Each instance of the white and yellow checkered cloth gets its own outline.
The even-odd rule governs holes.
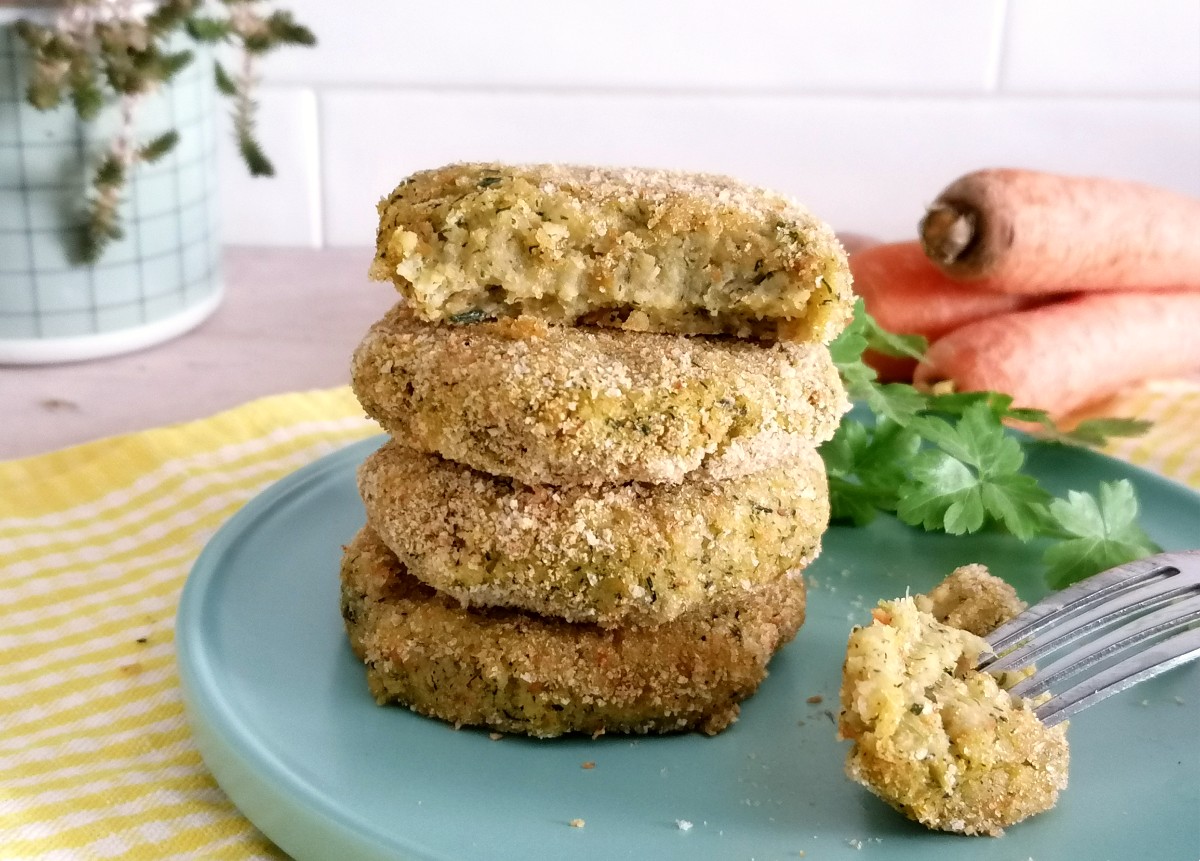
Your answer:
[[[236,811],[211,779],[189,737],[175,671],[173,624],[180,590],[195,557],[220,524],[265,486],[324,454],[376,431],[347,389],[270,397],[202,421],[101,441],[0,466],[0,858],[79,859],[106,858],[277,858],[282,854]],[[1147,437],[1114,445],[1113,453],[1200,488],[1200,386],[1180,383],[1143,389],[1110,407],[1111,414],[1144,416],[1158,423]]]

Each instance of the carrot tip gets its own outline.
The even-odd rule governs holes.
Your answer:
[[[922,245],[927,257],[942,265],[951,265],[965,257],[976,237],[977,215],[974,210],[940,200],[930,206],[919,225]]]

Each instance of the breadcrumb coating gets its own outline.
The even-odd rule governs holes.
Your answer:
[[[605,626],[666,622],[714,602],[737,601],[789,570],[807,565],[816,555],[830,513],[823,464],[815,449],[783,466],[724,481],[691,481],[678,485],[619,484],[600,487],[532,487],[487,475],[389,441],[365,460],[359,471],[359,488],[371,527],[417,578],[470,606],[509,606],[574,622],[595,622]]]
[[[414,448],[528,484],[596,484],[631,481],[678,484],[686,477],[728,478],[780,463],[832,435],[849,404],[827,348],[786,342],[768,346],[724,338],[684,338],[658,334],[551,326],[529,317],[473,325],[435,326],[415,319],[399,305],[372,327],[354,354],[351,384],[365,411],[397,439]]]
[[[854,741],[846,762],[847,773],[905,815],[931,828],[967,834],[1000,835],[1007,826],[1052,807],[1066,784],[1069,758],[1064,724],[1048,728],[1037,719],[1028,701],[1012,698],[991,675],[971,669],[987,644],[974,634],[942,624],[910,598],[882,602],[873,613],[873,624],[853,630],[848,643],[841,694],[840,736]]]
[[[568,623],[510,610],[465,608],[407,574],[404,567],[368,528],[361,531],[345,550],[341,569],[342,611],[353,650],[366,664],[369,689],[379,703],[397,702],[417,712],[451,722],[543,737],[579,732],[595,735],[607,732],[652,733],[698,730],[715,735],[737,719],[740,702],[756,690],[774,653],[794,636],[804,619],[805,589],[800,574],[780,576],[732,607],[708,608],[659,626],[606,629],[593,625]]]
[[[393,282],[423,320],[454,322],[529,314],[558,324],[587,324],[680,334],[726,334],[770,340],[801,340],[828,343],[848,324],[853,300],[846,255],[831,229],[794,201],[723,176],[656,170],[556,165],[456,164],[408,176],[378,207],[380,218],[371,278]]]

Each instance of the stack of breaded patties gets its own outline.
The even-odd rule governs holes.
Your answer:
[[[472,164],[417,173],[382,201],[373,277],[394,281],[404,300],[368,331],[353,360],[353,387],[364,408],[392,437],[359,470],[368,523],[345,551],[342,610],[374,696],[448,721],[534,735],[724,729],[765,675],[767,662],[804,621],[805,593],[801,571],[817,554],[828,517],[827,487],[817,445],[831,436],[848,404],[826,345],[847,323],[853,306],[845,255],[830,229],[785,198],[720,177],[654,171]]]

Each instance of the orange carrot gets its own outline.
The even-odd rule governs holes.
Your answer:
[[[1066,176],[1015,169],[990,169],[965,175],[944,189],[919,224],[922,243],[928,256],[950,276],[960,280],[988,279],[990,288],[1023,295],[1101,290],[1166,289],[1200,289],[1200,200],[1167,190],[1121,180]]]
[[[872,246],[849,256],[855,292],[863,298],[866,309],[885,330],[898,334],[916,334],[934,340],[961,326],[992,315],[1030,306],[1044,299],[1007,295],[971,286],[970,290],[952,281],[928,260],[917,241]],[[887,356],[870,351],[864,358],[877,372],[882,381],[911,381],[917,362],[907,358]]]
[[[904,356],[895,356],[879,352],[868,348],[862,355],[862,361],[875,370],[878,382],[885,383],[896,382],[911,383],[918,365],[917,360]]]
[[[847,254],[852,256],[868,248],[879,245],[880,241],[871,236],[864,234],[849,232],[838,232],[837,236]]]
[[[991,317],[959,328],[932,344],[914,380],[921,387],[952,380],[956,391],[995,390],[1011,394],[1017,407],[1041,408],[1058,418],[1133,383],[1150,378],[1177,375],[1200,370],[1200,291],[1166,291],[1150,293],[1124,292],[1080,296],[1026,310]]]

